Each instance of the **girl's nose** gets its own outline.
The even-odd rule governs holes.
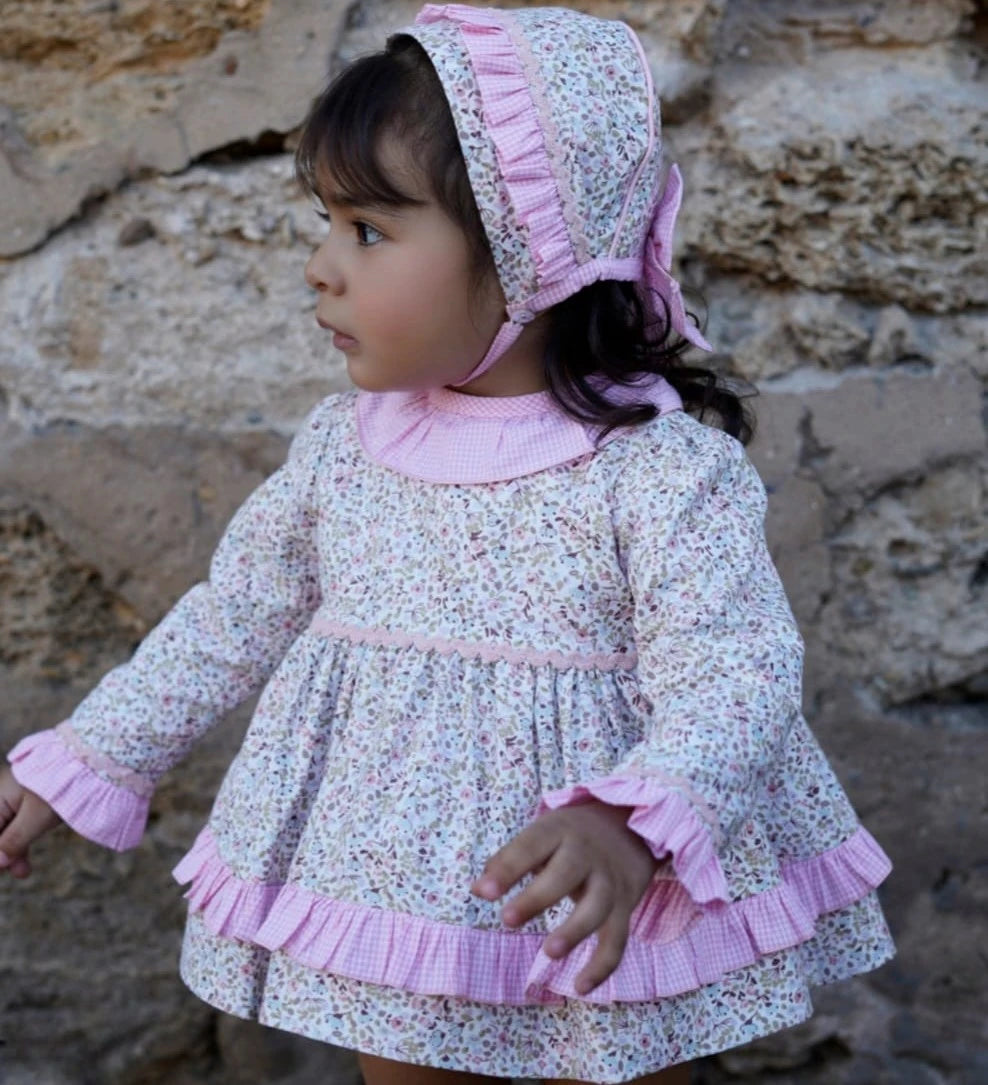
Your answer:
[[[343,287],[343,280],[338,267],[331,257],[327,238],[311,255],[305,266],[305,281],[312,288],[318,291],[327,291],[334,294],[341,294]]]

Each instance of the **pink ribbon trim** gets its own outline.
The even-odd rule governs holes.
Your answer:
[[[599,670],[604,671],[633,669],[638,659],[634,650],[613,653],[593,652],[580,653],[518,648],[505,644],[501,645],[391,631],[381,628],[363,628],[346,624],[333,619],[328,612],[316,612],[308,629],[314,634],[380,647],[408,648],[423,652],[433,652],[445,656],[457,655],[466,659],[477,659],[486,663],[506,662],[537,667],[553,667],[559,670]]]
[[[691,343],[707,351],[713,348],[686,314],[679,283],[670,274],[672,262],[672,243],[676,221],[681,204],[683,187],[682,178],[678,166],[674,164],[670,169],[664,190],[656,205],[643,254],[643,270],[646,285],[657,292],[668,303],[670,319],[673,329]]]
[[[602,985],[587,995],[578,995],[573,982],[595,948],[593,937],[562,960],[553,960],[540,951],[545,935],[464,928],[419,917],[327,898],[303,886],[266,884],[237,878],[221,858],[215,839],[207,826],[173,872],[177,881],[193,883],[185,896],[213,934],[282,951],[308,967],[424,994],[446,994],[488,1003],[509,1004],[561,1003],[566,998],[595,1003],[654,1000],[696,989],[771,954],[812,939],[818,916],[846,907],[870,893],[886,877],[891,864],[863,827],[836,847],[817,856],[783,866],[781,884],[763,893],[733,903],[689,904],[688,916],[681,908],[682,885],[666,880],[657,883],[648,905],[658,913],[653,928],[662,929],[664,912],[674,905],[673,924],[684,928],[673,940],[662,942],[632,932],[619,968]]]
[[[71,828],[92,841],[118,851],[135,847],[142,837],[147,818],[149,803],[148,797],[106,780],[67,747],[55,730],[49,729],[26,736],[8,754],[13,774],[20,783],[45,799]]]

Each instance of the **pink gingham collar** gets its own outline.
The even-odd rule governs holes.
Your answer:
[[[488,397],[468,395],[445,387],[419,392],[359,393],[356,404],[358,431],[362,447],[372,461],[410,477],[433,483],[469,484],[505,481],[576,460],[597,450],[599,429],[585,424],[565,413],[547,391],[512,397]],[[651,403],[663,414],[683,407],[677,392],[662,378],[650,377],[646,383],[628,387],[611,384],[606,393],[614,403]],[[623,431],[615,430],[605,440],[611,439]]]

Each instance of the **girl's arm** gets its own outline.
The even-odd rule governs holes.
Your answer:
[[[633,598],[640,689],[648,703],[650,724],[644,737],[607,776],[545,794],[542,811],[594,799],[615,806],[634,808],[627,826],[644,839],[657,859],[671,858],[677,877],[698,903],[727,899],[727,886],[716,854],[746,820],[761,777],[774,760],[800,710],[802,642],[764,539],[765,489],[739,443],[710,431],[672,455],[681,457],[659,482],[629,478],[628,499],[618,518],[618,540]]]
[[[706,429],[677,434],[664,427],[652,461],[630,463],[622,475],[615,516],[618,545],[633,597],[639,684],[650,720],[641,739],[607,775],[544,794],[536,819],[489,860],[471,892],[488,900],[499,899],[528,874],[534,875],[528,886],[505,904],[502,917],[509,926],[520,925],[570,895],[576,906],[543,947],[549,958],[561,958],[594,932],[598,941],[573,980],[576,994],[584,994],[608,978],[622,958],[633,917],[658,863],[668,859],[691,900],[702,905],[729,899],[718,853],[745,821],[762,775],[772,763],[799,711],[802,644],[764,538],[765,490],[738,442]],[[668,901],[659,893],[657,907],[640,915],[639,938],[652,938],[665,923]]]
[[[320,601],[316,540],[315,485],[327,424],[325,409],[316,409],[293,444],[287,462],[249,498],[234,516],[213,557],[208,580],[193,587],[141,644],[131,661],[110,671],[65,724],[25,737],[8,755],[16,781],[46,801],[75,830],[95,841],[120,850],[136,845],[144,830],[150,794],[160,778],[216,720],[259,688],[306,625]]]

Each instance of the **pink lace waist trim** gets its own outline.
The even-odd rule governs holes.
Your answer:
[[[138,794],[126,786],[108,781],[63,741],[63,732],[49,729],[25,737],[7,755],[17,781],[46,800],[70,827],[92,841],[119,851],[134,847],[139,843],[146,823],[149,804],[148,794]]]
[[[214,934],[284,952],[310,968],[425,994],[446,994],[488,1003],[509,1004],[558,1003],[570,998],[595,1003],[652,1000],[675,995],[715,982],[730,972],[813,938],[818,916],[846,907],[873,891],[891,869],[888,859],[863,827],[841,844],[817,856],[783,866],[780,885],[763,893],[731,903],[719,902],[693,908],[691,924],[671,942],[644,940],[633,930],[619,968],[603,984],[585,996],[577,994],[573,982],[595,948],[592,937],[562,960],[552,960],[541,951],[544,934],[477,930],[327,898],[303,886],[266,884],[237,878],[221,858],[215,839],[207,826],[173,873],[179,883],[192,883],[185,897]],[[659,911],[667,906],[679,883],[660,882],[651,903]]]
[[[579,653],[530,649],[409,633],[395,632],[380,628],[363,628],[339,622],[325,614],[317,612],[308,628],[315,634],[343,639],[355,643],[402,648],[411,648],[424,652],[433,651],[441,655],[457,655],[491,663],[501,661],[540,667],[552,666],[558,669],[609,670],[634,668],[637,657],[634,651],[609,653],[599,652]]]

